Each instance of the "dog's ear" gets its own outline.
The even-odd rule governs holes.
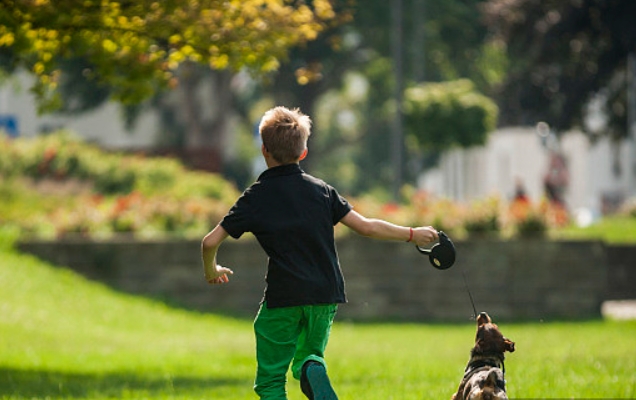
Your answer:
[[[514,352],[515,350],[515,342],[512,341],[504,337],[504,339],[505,351]]]

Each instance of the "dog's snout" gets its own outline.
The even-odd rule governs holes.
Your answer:
[[[491,322],[491,318],[489,316],[486,312],[481,312],[477,318],[477,322],[478,326],[480,326]]]

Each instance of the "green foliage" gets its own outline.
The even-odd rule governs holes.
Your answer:
[[[475,91],[472,83],[466,79],[443,83],[430,83],[413,86],[407,89],[404,97],[405,123],[408,134],[414,137],[421,147],[426,149],[443,150],[456,146],[468,147],[485,143],[488,133],[495,129],[497,118],[497,107],[493,101]]]
[[[390,39],[395,28],[390,17],[396,1],[337,1],[333,3],[339,17],[346,14],[340,9],[353,7],[353,20],[321,33],[315,41],[294,48],[290,53],[290,62],[282,65],[275,75],[275,82],[266,90],[285,103],[297,105],[312,116],[318,116],[326,107],[322,104],[334,100],[333,92],[345,93],[348,84],[346,76],[354,74],[363,76],[369,89],[364,100],[356,104],[346,104],[347,110],[362,116],[357,123],[359,137],[354,143],[346,128],[323,127],[324,119],[316,120],[316,134],[312,141],[308,161],[309,171],[317,171],[330,182],[347,193],[359,195],[372,191],[390,191],[395,180],[395,168],[391,159],[391,125],[395,111],[395,76]],[[500,45],[482,44],[487,39],[488,29],[481,21],[480,6],[484,0],[448,0],[442,1],[408,0],[402,2],[403,56],[404,82],[437,82],[451,79],[470,78],[481,92],[494,93],[493,86],[501,81],[506,71],[505,47]],[[404,181],[412,183],[423,168],[434,164],[434,156],[410,148],[404,159]],[[328,145],[317,145],[323,136],[329,135]],[[337,119],[339,112],[335,110],[332,119]]]
[[[91,182],[96,193],[104,195],[121,194],[128,194],[135,191],[147,196],[160,195],[173,195],[180,199],[186,197],[206,197],[221,200],[227,200],[228,196],[234,194],[233,188],[218,175],[188,171],[178,161],[168,158],[148,158],[141,155],[131,155],[102,151],[96,146],[83,142],[68,132],[60,132],[33,139],[28,138],[10,139],[2,137],[3,146],[0,152],[2,159],[9,161],[0,163],[0,174],[6,176],[26,176],[35,180],[50,179],[60,180],[75,179]]]
[[[6,225],[0,225],[0,252],[10,251],[19,237],[19,231],[15,227]]]
[[[492,74],[493,65],[480,61],[486,50],[483,45],[489,37],[488,26],[483,23],[480,10],[484,0],[448,0],[444,1],[404,0],[402,4],[403,12],[402,24],[403,36],[403,63],[406,80],[414,82],[428,81],[435,82],[467,78],[475,82],[481,91],[488,92],[490,80],[487,76]],[[368,52],[379,57],[391,57],[391,33],[393,29],[391,15],[395,2],[379,1],[357,1],[355,5],[353,28],[360,37],[361,44],[357,49],[360,53]],[[351,57],[367,63],[368,53],[364,57]]]
[[[0,397],[15,400],[59,398],[69,399],[184,399],[218,398],[238,400],[255,398],[252,389],[255,367],[253,330],[250,321],[174,309],[154,301],[125,294],[84,278],[64,268],[54,267],[35,258],[0,247],[0,282],[12,282],[0,291],[0,330],[4,338],[0,343]],[[336,318],[326,355],[331,379],[341,399],[398,400],[418,400],[424,398],[448,399],[457,388],[474,341],[475,323],[467,319],[464,324],[353,324]],[[556,398],[633,398],[636,388],[635,368],[636,321],[594,321],[571,323],[540,322],[504,323],[491,314],[504,334],[516,342],[516,352],[506,355],[506,376],[508,393],[511,398],[543,398],[547,393]],[[289,375],[289,399],[302,399],[298,383]]]
[[[501,210],[500,199],[497,197],[491,197],[480,201],[474,202],[470,207],[464,226],[469,235],[499,235],[501,227],[500,219],[502,214]]]
[[[519,237],[524,238],[544,238],[548,232],[549,226],[549,222],[545,214],[538,210],[529,210],[526,214],[516,220],[516,232]]]
[[[127,103],[137,103],[153,95],[158,88],[176,85],[175,72],[182,63],[192,62],[208,66],[214,69],[237,69],[246,68],[256,73],[264,73],[277,68],[291,46],[313,40],[336,15],[328,0],[314,0],[311,4],[255,0],[246,0],[239,2],[221,2],[214,0],[189,1],[143,1],[129,2],[113,0],[90,1],[78,0],[59,1],[41,0],[36,2],[8,1],[0,11],[0,49],[9,56],[11,67],[22,66],[34,73],[39,79],[33,89],[43,109],[58,108],[61,100],[56,92],[60,77],[60,66],[65,59],[82,58],[91,64],[82,73],[96,82],[108,84],[112,90],[109,94],[115,99]]]
[[[505,125],[525,124],[546,121],[558,132],[564,132],[571,128],[586,129],[585,118],[591,98],[600,103],[602,111],[608,118],[607,124],[595,133],[621,138],[629,137],[627,118],[628,76],[635,74],[626,70],[626,61],[636,47],[636,24],[632,23],[636,10],[636,1],[602,1],[598,0],[560,1],[491,0],[484,2],[484,22],[490,26],[496,41],[503,42],[510,64],[498,97]]]
[[[101,238],[120,233],[149,237],[168,235],[200,237],[222,218],[239,195],[237,189],[218,175],[187,170],[175,160],[105,152],[96,147],[77,140],[71,134],[63,132],[37,138],[12,140],[0,137],[0,225],[17,230],[20,234],[46,238],[73,235]],[[363,215],[386,219],[402,225],[431,225],[460,239],[471,233],[484,232],[504,239],[519,236],[577,237],[603,239],[614,242],[633,242],[636,222],[632,205],[627,205],[618,219],[607,218],[589,228],[577,229],[570,227],[567,211],[544,202],[539,204],[519,203],[506,204],[497,197],[483,199],[466,205],[416,191],[413,187],[405,187],[402,193],[402,203],[392,203],[386,191],[378,191],[350,200]]]
[[[178,161],[167,158],[149,158],[138,155],[105,152],[95,146],[79,141],[66,131],[32,139],[25,138],[12,140],[3,137],[0,160],[11,160],[0,164],[0,212],[0,222],[19,226],[23,233],[40,236],[76,234],[91,236],[101,236],[119,232],[130,232],[151,235],[171,233],[201,235],[220,219],[239,194],[234,186],[215,174],[186,170]]]

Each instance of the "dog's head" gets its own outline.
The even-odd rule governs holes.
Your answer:
[[[485,355],[489,355],[494,354],[503,356],[505,351],[511,352],[515,352],[515,343],[502,335],[497,325],[493,323],[489,315],[485,312],[481,312],[477,319],[477,329],[475,345],[471,353],[472,356]]]

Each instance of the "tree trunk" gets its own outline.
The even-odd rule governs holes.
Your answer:
[[[204,70],[194,64],[188,63],[183,65],[183,69],[180,73],[180,108],[183,112],[185,129],[184,147],[185,155],[190,165],[195,167],[218,172],[222,169],[225,143],[229,127],[229,119],[231,115],[232,95],[230,86],[232,75],[229,71]]]

